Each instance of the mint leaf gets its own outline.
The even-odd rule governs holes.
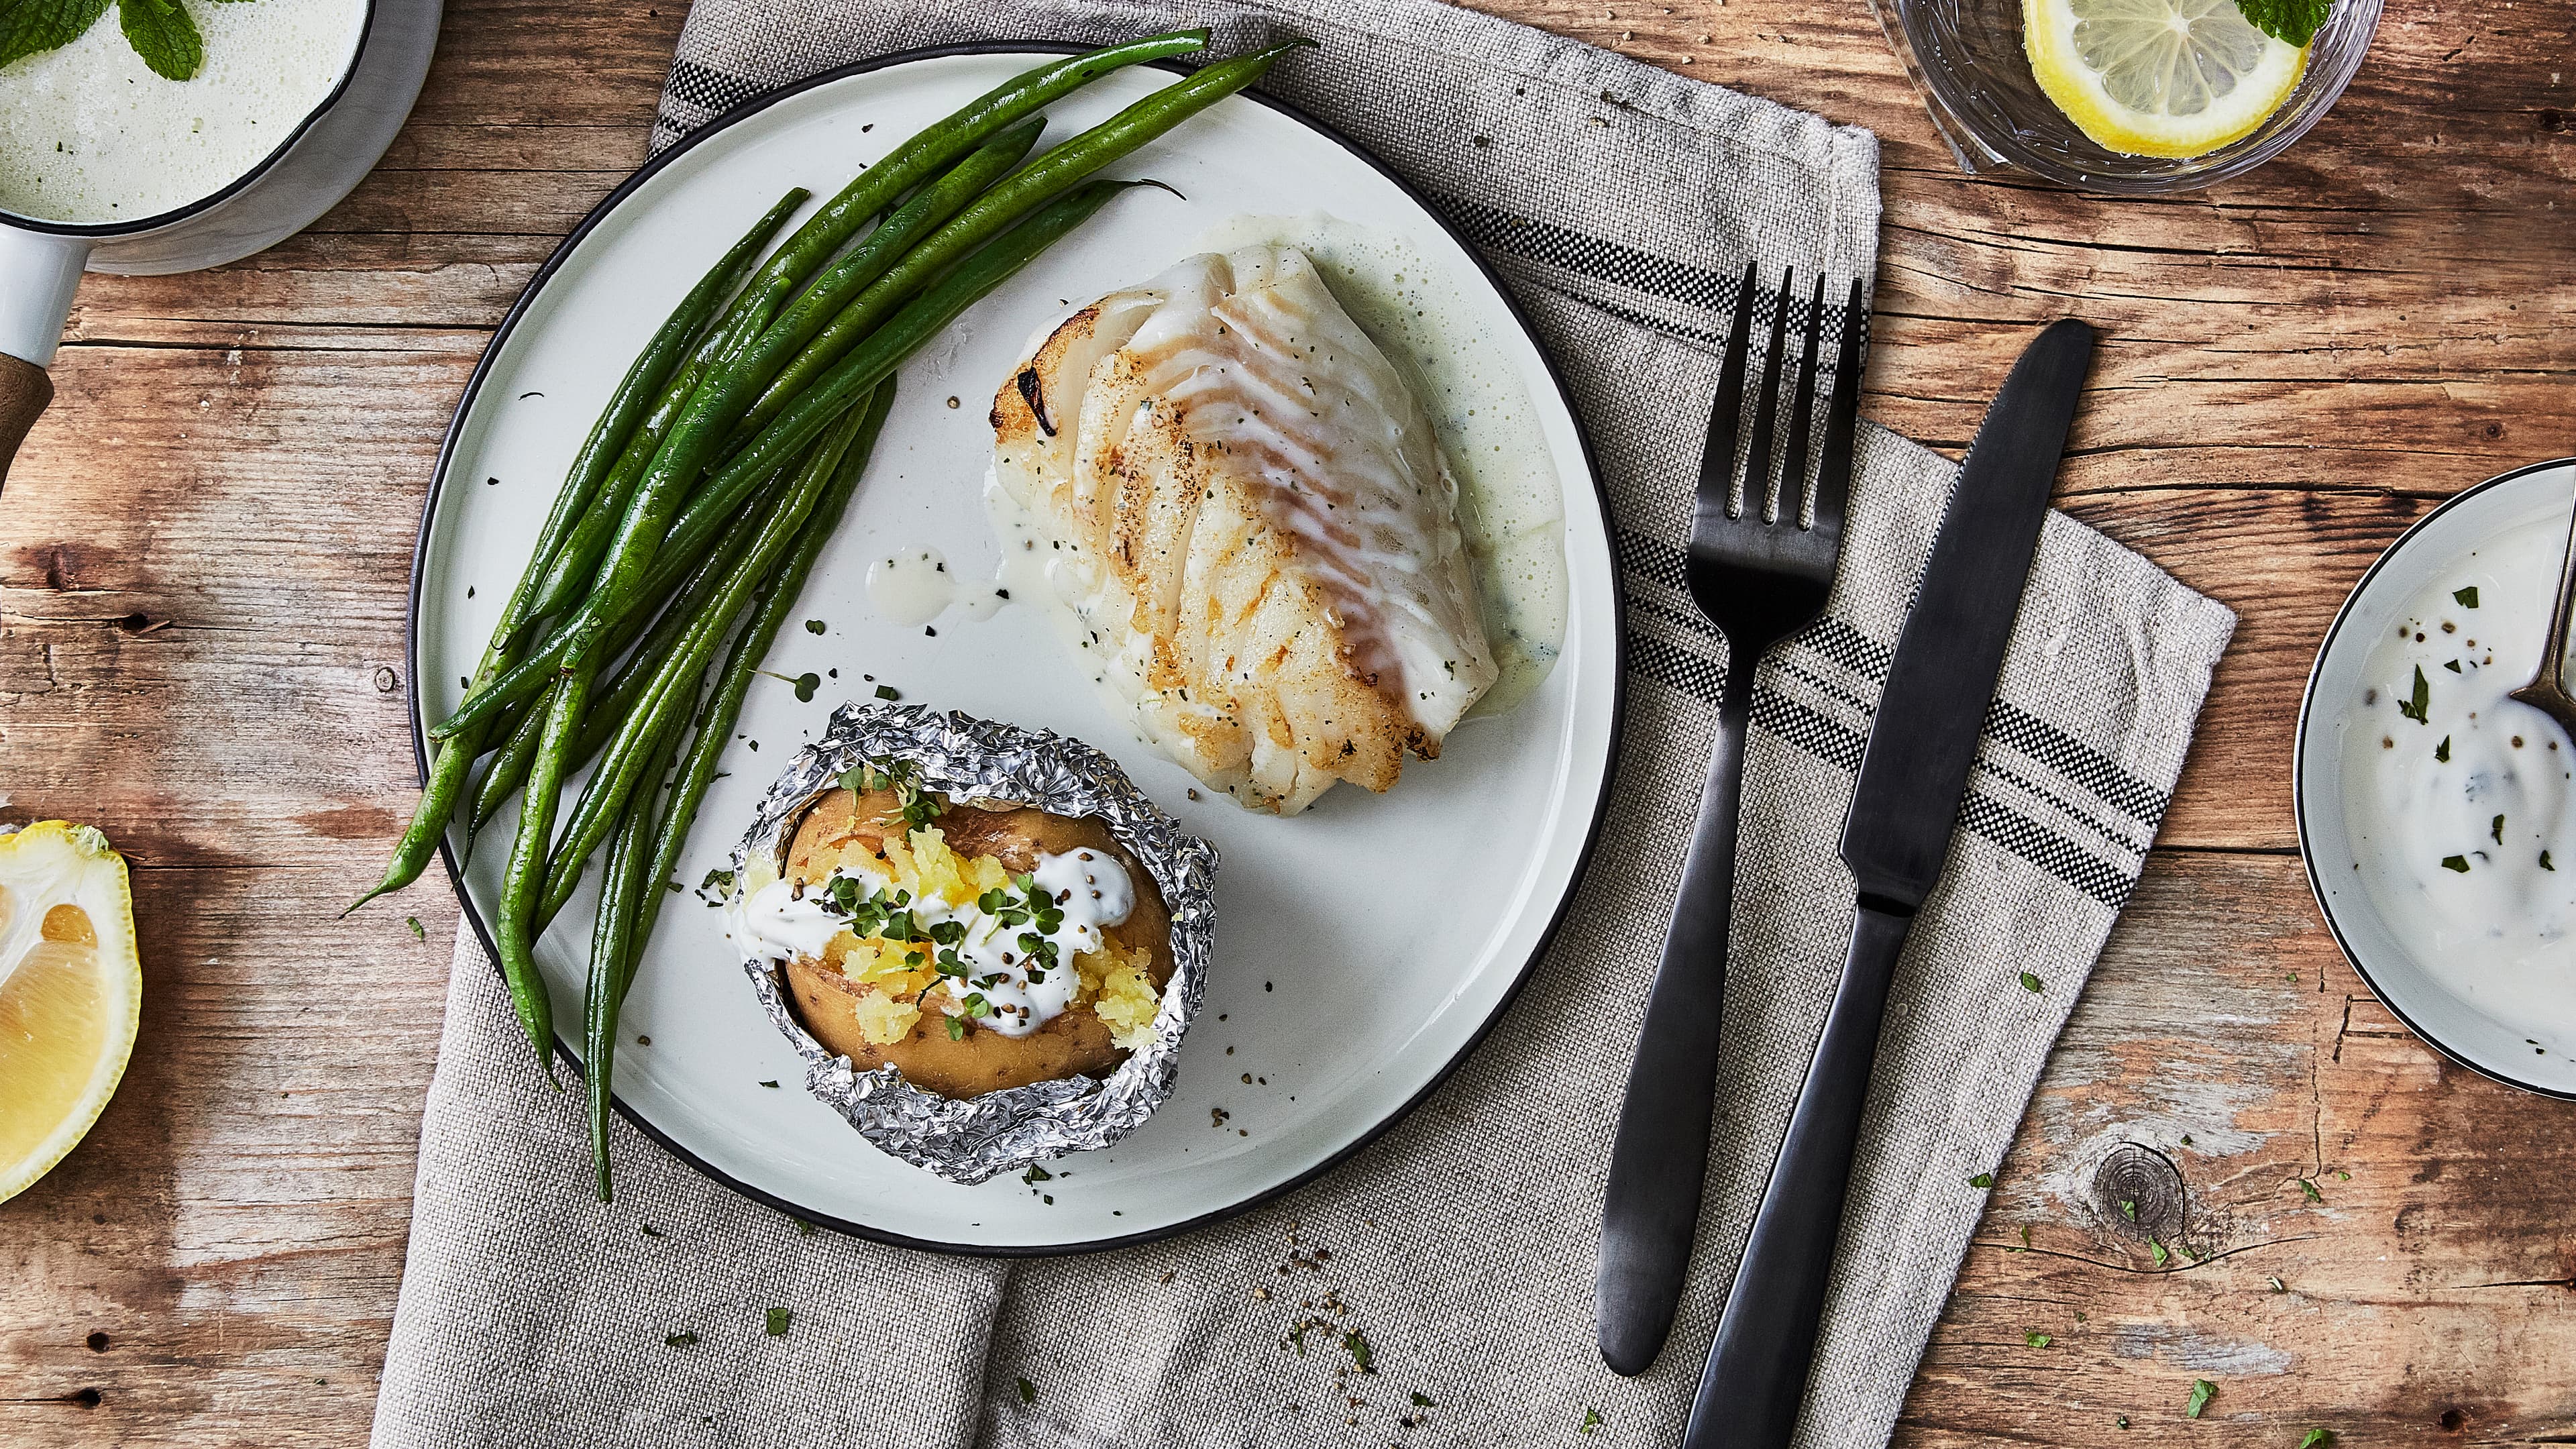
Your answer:
[[[174,81],[190,80],[202,66],[203,52],[201,36],[179,0],[118,0],[119,24],[134,50],[156,74]]]
[[[2295,46],[2306,47],[2332,11],[2332,0],[2237,0],[2239,10],[2249,22],[2264,32]]]
[[[58,48],[81,36],[106,11],[108,0],[0,0],[0,66],[10,63],[24,56]]]

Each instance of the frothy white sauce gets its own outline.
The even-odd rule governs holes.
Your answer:
[[[2341,722],[2344,786],[2358,873],[2393,934],[2429,977],[2539,1047],[2576,1050],[2576,813],[2568,809],[2576,752],[2549,715],[2506,697],[2536,672],[2567,536],[2563,516],[2509,530],[2464,557],[2415,600],[2372,650],[2361,696],[2346,702]]]
[[[230,184],[267,158],[336,87],[356,50],[367,11],[354,0],[181,0],[203,39],[204,61],[196,76],[182,83],[153,74],[122,35],[114,8],[69,45],[0,66],[0,209],[45,220],[82,224],[140,220],[183,207]]]
[[[1484,318],[1492,305],[1467,289],[1470,281],[1433,268],[1406,240],[1317,212],[1301,216],[1236,215],[1197,238],[1187,252],[1227,252],[1250,245],[1284,245],[1303,251],[1319,268],[1335,296],[1399,370],[1429,417],[1459,489],[1458,519],[1477,581],[1484,626],[1501,676],[1471,710],[1469,718],[1506,712],[1545,680],[1563,646],[1570,592],[1564,549],[1562,489],[1529,392]]]
[[[955,907],[935,897],[913,898],[898,892],[889,878],[844,862],[823,882],[800,884],[778,879],[727,901],[728,929],[747,958],[775,963],[820,957],[850,919],[830,898],[831,880],[857,881],[861,898],[886,897],[905,910],[919,932],[944,934],[951,923],[963,932],[952,942],[920,941],[925,956],[944,963],[953,951],[956,967],[932,988],[927,1005],[1008,1036],[1027,1036],[1070,1006],[1079,978],[1072,958],[1102,948],[1104,930],[1125,923],[1134,908],[1134,884],[1121,864],[1103,851],[1082,848],[1058,854],[1041,854],[1030,879],[1061,916],[1050,930],[1025,917],[1027,900],[1015,887],[993,912],[979,900]],[[1023,937],[1035,935],[1052,947],[1056,964],[1048,967]]]

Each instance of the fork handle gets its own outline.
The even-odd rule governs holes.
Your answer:
[[[1689,1267],[1707,1162],[1729,943],[1743,762],[1755,661],[1730,659],[1722,688],[1709,771],[1683,867],[1681,886],[1648,1002],[1617,1128],[1606,1185],[1596,1293],[1597,1337],[1604,1363],[1618,1374],[1634,1376],[1650,1367],[1671,1328]]]
[[[1733,1280],[1684,1434],[1683,1449],[1786,1449],[1802,1407],[1844,1212],[1862,1114],[1868,1096],[1889,987],[1912,922],[1911,914],[1881,909],[1864,900],[1856,913],[1846,966]]]

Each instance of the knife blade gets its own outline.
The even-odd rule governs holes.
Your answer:
[[[1917,597],[1899,636],[1875,719],[1904,721],[1902,729],[1872,727],[1840,847],[1860,894],[1911,909],[1919,907],[1938,878],[2017,613],[2093,347],[2092,328],[2071,317],[2051,324],[2024,350],[1992,404],[1963,463]]]
[[[1890,983],[1916,913],[1938,879],[2017,614],[2093,345],[2090,326],[2070,318],[2046,327],[2018,359],[1982,423],[1960,474],[1895,651],[1863,757],[1840,847],[1858,893],[1849,956],[1727,1299],[1684,1435],[1683,1449],[1785,1449],[1803,1404]]]

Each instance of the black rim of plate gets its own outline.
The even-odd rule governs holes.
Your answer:
[[[2369,567],[2354,586],[2326,632],[2302,696],[2295,736],[2292,777],[2295,819],[2305,871],[2321,915],[2341,954],[2383,1005],[2419,1040],[2450,1061],[2500,1084],[2557,1100],[2576,1101],[2576,1091],[2539,1085],[2470,1058],[2426,1029],[2382,987],[2344,932],[2326,893],[2310,841],[2309,803],[2304,783],[2310,731],[2315,721],[2316,689],[2328,654],[2332,652],[2363,595],[2371,589],[2385,567],[2440,518],[2471,500],[2524,477],[2556,469],[2576,467],[2576,456],[2530,464],[2487,479],[2448,498],[2404,530]]]
[[[137,220],[102,223],[70,223],[48,220],[0,209],[0,223],[28,231],[107,242],[158,230],[184,222],[236,196],[274,168],[347,93],[367,53],[378,11],[376,0],[365,0],[364,14],[350,58],[328,95],[304,114],[284,139],[249,169],[219,189],[173,210]]]
[[[736,1179],[689,1151],[611,1091],[613,1107],[628,1123],[702,1176],[752,1200],[809,1223],[882,1244],[962,1256],[1018,1258],[1074,1255],[1154,1242],[1230,1219],[1313,1182],[1368,1147],[1437,1091],[1480,1046],[1517,999],[1556,937],[1595,852],[1610,803],[1627,704],[1625,600],[1614,575],[1608,591],[1613,644],[1609,754],[1573,869],[1536,943],[1484,1020],[1421,1088],[1344,1146],[1289,1178],[1200,1215],[1128,1234],[1073,1243],[1000,1247],[916,1238],[820,1212]],[[416,536],[406,620],[405,658],[416,663],[429,535],[466,421],[498,354],[541,292],[587,236],[660,170],[694,147],[782,101],[824,85],[908,63],[966,55],[1077,54],[1089,47],[1058,42],[996,40],[902,50],[830,70],[751,99],[708,122],[647,163],[600,202],[550,255],[509,310],[478,361],[444,436]],[[1219,104],[1241,100],[1266,107],[1321,135],[1388,180],[1468,256],[1539,357],[1574,430],[1606,535],[1613,515],[1588,430],[1553,357],[1541,346],[1524,310],[1476,247],[1412,185],[1356,141],[1283,100],[1248,90]],[[461,864],[444,834],[438,850],[462,912],[487,955],[497,956],[490,929],[464,886]],[[417,667],[406,687],[418,776],[427,782],[428,760]],[[581,1062],[559,1031],[554,1055],[577,1070]],[[1189,68],[1159,61],[1154,67],[1185,75]]]

